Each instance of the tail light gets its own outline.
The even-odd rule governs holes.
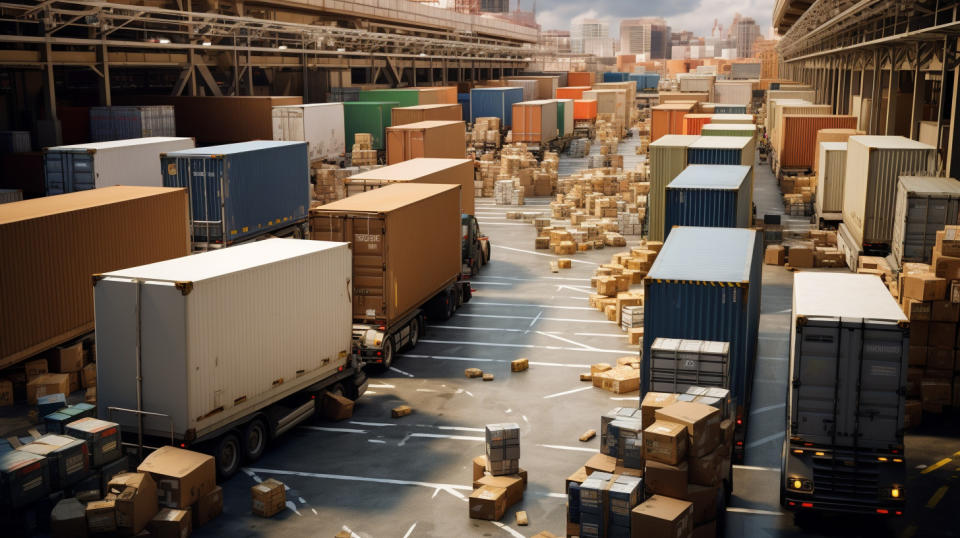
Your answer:
[[[813,503],[805,502],[803,503],[801,503],[801,507],[806,508],[812,508],[814,507]]]

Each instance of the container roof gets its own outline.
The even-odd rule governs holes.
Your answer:
[[[454,124],[464,124],[463,120],[428,120],[388,127],[386,128],[390,130],[409,130],[426,129],[443,126],[446,126]]]
[[[840,317],[844,318],[907,321],[906,317],[879,277],[875,275],[867,275],[836,273],[799,272],[794,274],[794,315],[809,317]]]
[[[752,142],[752,138],[748,137],[726,136],[709,136],[701,138],[690,145],[690,148],[729,149],[742,149],[746,147]]]
[[[681,102],[671,102],[654,106],[653,109],[658,110],[689,110],[696,106],[696,101],[683,101]]]
[[[847,142],[821,142],[822,148],[828,151],[847,151]]]
[[[393,101],[353,101],[351,102],[343,102],[342,104],[346,107],[364,107],[368,106],[372,107],[375,106],[392,105],[394,106],[399,105],[399,102]]]
[[[733,120],[740,121],[754,121],[754,116],[750,114],[726,114],[720,113],[713,115],[713,119],[718,121],[722,120],[733,121]]]
[[[93,207],[154,196],[183,189],[160,187],[130,186],[111,186],[106,187],[8,203],[0,204],[0,225],[26,220],[45,217],[51,215],[75,211]]]
[[[300,145],[306,145],[306,142],[298,141],[285,141],[258,140],[252,141],[212,146],[188,149],[165,153],[167,156],[214,155],[219,155],[236,154],[258,150]]]
[[[346,246],[346,243],[322,241],[272,238],[265,240],[231,247],[106,273],[104,277],[133,278],[151,280],[179,282],[197,282],[313,253]]]
[[[751,167],[743,165],[701,165],[695,164],[688,166],[668,184],[666,188],[675,189],[733,190],[739,189],[750,177]]]
[[[920,194],[935,195],[951,195],[954,197],[960,196],[960,182],[953,178],[949,178],[929,176],[901,176],[899,180],[909,192]]]
[[[555,99],[544,99],[542,100],[535,100],[519,102],[514,104],[514,106],[541,106],[557,102]]]
[[[750,132],[756,131],[756,125],[752,124],[717,124],[711,123],[703,126],[701,130],[725,130],[752,131]]]
[[[687,147],[701,138],[699,135],[664,135],[655,141],[650,143],[649,146],[654,147]]]
[[[365,212],[374,213],[386,213],[415,203],[423,199],[438,195],[447,191],[460,189],[460,185],[448,184],[400,183],[395,183],[384,187],[353,195],[338,201],[311,209],[311,211]]]
[[[330,102],[328,103],[314,103],[294,105],[277,105],[272,108],[307,108],[330,107],[342,107],[344,103],[340,102]]]
[[[522,90],[522,87],[510,86],[502,86],[500,87],[486,87],[472,88],[470,92],[479,91],[483,92],[486,91],[491,91],[502,92],[508,90]]]
[[[456,103],[449,104],[429,104],[417,105],[405,107],[395,107],[396,109],[401,110],[425,110],[450,107],[455,105],[456,107]]]
[[[648,274],[649,279],[674,281],[678,280],[708,282],[744,283],[749,281],[751,265],[755,243],[758,239],[756,230],[735,228],[677,227],[672,229],[661,251]]]
[[[472,159],[430,158],[415,158],[395,164],[374,169],[351,176],[348,180],[384,180],[397,181],[412,180],[468,163],[472,163]]]
[[[190,140],[190,137],[146,137],[99,142],[94,142],[69,145],[57,146],[46,148],[49,151],[57,151],[72,150],[81,151],[96,150],[152,144],[175,141]]]
[[[906,149],[929,150],[935,149],[934,147],[911,139],[900,136],[862,135],[851,136],[849,140],[854,141],[869,148],[884,149]]]

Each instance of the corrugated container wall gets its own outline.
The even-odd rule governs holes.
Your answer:
[[[272,232],[306,219],[310,200],[309,166],[306,142],[254,141],[244,143],[207,147],[169,153],[161,158],[164,185],[170,187],[187,187],[190,194],[192,230],[192,240],[196,243],[230,244]]]
[[[788,392],[788,438],[818,446],[870,449],[902,449],[909,348],[909,322],[879,277],[871,275],[801,272],[794,275]]]
[[[529,101],[537,99],[537,83],[535,80],[513,79],[509,79],[507,82],[510,87],[517,87],[522,89],[523,97],[523,101]]]
[[[585,91],[582,98],[589,100],[592,99],[597,101],[597,108],[598,114],[613,114],[623,126],[624,116],[627,110],[627,105],[626,92],[622,90],[595,90]]]
[[[745,228],[752,225],[752,208],[750,204],[751,196],[747,190],[751,184],[752,170],[747,166],[717,165],[690,165],[667,186],[665,209],[665,234],[668,239],[672,228],[681,226],[739,228]]]
[[[5,368],[17,362],[94,330],[94,309],[90,276],[122,268],[184,256],[189,253],[187,194],[185,190],[154,187],[109,187],[0,205],[0,252],[5,253],[0,294],[0,368]]]
[[[666,135],[649,144],[650,172],[650,189],[648,195],[648,215],[649,239],[661,242],[664,238],[666,186],[687,167],[688,158],[687,153],[688,147],[701,137],[684,135]]]
[[[651,343],[658,338],[696,339],[730,343],[730,389],[736,404],[738,418],[744,416],[744,410],[748,408],[755,364],[760,315],[763,241],[758,231],[747,229],[682,227],[673,229],[645,280],[643,358],[649,357]],[[647,393],[650,381],[649,360],[641,360],[641,393]]]
[[[344,118],[344,107],[341,102],[273,107],[273,140],[282,141],[306,141],[308,145],[309,158],[311,162],[321,160],[334,162],[344,153],[345,145]]]
[[[470,115],[470,93],[458,93],[457,96],[458,103],[461,109],[461,119],[466,123],[470,123],[471,120]]]
[[[402,317],[431,298],[457,278],[461,270],[460,200],[459,185],[392,184],[331,203],[310,210],[311,235],[313,239],[352,242],[353,260],[353,318],[355,322],[388,324]]]
[[[943,230],[948,225],[957,225],[960,214],[960,183],[954,178],[901,176],[897,188],[892,252],[899,268],[905,262],[931,263],[933,248],[936,242],[936,232]]]
[[[150,186],[164,186],[160,165],[160,158],[163,153],[193,148],[195,143],[192,138],[152,137],[47,148],[44,152],[44,166],[46,190],[47,195],[59,194],[117,185]]]
[[[755,125],[737,124],[728,124],[710,123],[703,126],[700,134],[703,136],[722,136],[745,137],[749,137],[756,141],[756,137],[757,129]]]
[[[603,72],[603,82],[623,82],[628,80],[629,74],[624,72]]]
[[[166,105],[156,106],[124,106],[90,107],[90,118],[91,140],[95,142],[147,137],[176,137],[176,127],[174,106]]]
[[[372,135],[372,149],[381,150],[385,149],[385,129],[391,126],[392,109],[400,104],[396,102],[369,102],[359,101],[355,102],[344,103],[345,152],[350,153],[355,143],[355,134],[360,133],[366,133]]]
[[[561,137],[565,137],[571,135],[573,130],[574,110],[574,101],[571,99],[557,99],[557,121],[558,135]]]
[[[407,88],[402,89],[394,89],[362,90],[359,94],[359,102],[396,102],[398,107],[404,107],[417,106],[423,104],[433,104],[421,102],[421,95],[419,89]]]
[[[559,86],[557,77],[539,76],[534,76],[522,75],[524,76],[510,77],[506,79],[508,86],[516,86],[515,81],[532,81],[536,84],[533,99],[537,100],[548,99],[553,99],[555,95],[556,91]]]
[[[597,100],[574,100],[574,120],[595,120],[597,116]]]
[[[468,121],[463,119],[463,112],[460,104],[434,104],[430,105],[421,105],[410,107],[396,107],[391,110],[391,126],[396,126],[424,121]]]
[[[679,87],[681,92],[695,92],[712,93],[713,91],[715,77],[710,76],[682,75],[678,77],[679,81]]]
[[[394,164],[414,158],[464,158],[466,153],[465,146],[465,124],[461,121],[424,121],[399,126],[387,127],[386,132],[387,146],[386,150],[387,164]]]
[[[593,72],[567,72],[567,86],[591,86],[595,81],[595,76]]]
[[[748,137],[700,137],[700,139],[694,142],[689,146],[687,154],[689,164],[745,165],[751,168],[749,192],[751,205],[753,200],[753,174],[752,170],[756,160],[755,141]]]
[[[583,92],[592,90],[590,86],[581,86],[579,87],[561,87],[557,89],[556,98],[561,99],[583,99]]]
[[[800,105],[794,105],[789,105],[775,106],[771,111],[774,115],[771,130],[771,143],[778,154],[783,150],[784,138],[784,115],[790,115],[796,116],[803,115],[808,115],[827,116],[832,114],[830,105],[814,105],[810,104]],[[790,144],[797,142],[791,139]]]
[[[475,211],[474,171],[474,161],[470,159],[416,158],[398,164],[380,167],[346,178],[348,196],[388,185],[394,183],[404,183],[461,184],[460,212],[473,215]]]
[[[719,105],[715,105],[713,112],[717,114],[747,114],[747,105],[717,104]]]
[[[683,134],[684,126],[684,118],[687,114],[691,113],[695,106],[693,103],[674,103],[670,104],[657,105],[651,108],[651,115],[650,126],[651,133],[650,140],[653,142],[666,135],[674,134],[677,135]]]
[[[666,92],[662,91],[658,93],[660,105],[665,104],[679,102],[686,102],[707,103],[711,102],[710,94],[705,92]]]
[[[558,134],[557,120],[558,116],[558,104],[556,100],[543,100],[539,101],[530,101],[513,104],[513,142],[545,143],[557,138]]]
[[[108,416],[108,406],[138,410],[138,394],[144,411],[162,413],[172,419],[175,439],[206,435],[258,409],[320,381],[344,367],[351,348],[351,252],[347,244],[287,239],[271,239],[236,247],[108,273],[94,285],[97,335],[97,401],[99,416]],[[170,436],[170,419],[148,416],[143,420],[147,434]],[[137,430],[137,420],[133,413],[112,413],[123,429]],[[143,380],[138,391],[138,374]]]
[[[890,245],[893,238],[894,217],[897,183],[899,177],[905,175],[933,175],[936,171],[936,150],[931,146],[897,136],[853,136],[848,139],[848,145],[843,204],[843,220],[855,243],[861,248],[866,244]]]
[[[328,101],[333,102],[352,102],[359,101],[360,88],[356,87],[333,87],[329,93]]]
[[[701,135],[702,126],[711,123],[712,114],[686,114],[684,117],[684,126],[682,134],[689,135]]]
[[[813,167],[813,171],[815,175],[818,173],[819,162],[820,158],[820,147],[821,143],[841,142],[845,144],[850,136],[866,134],[862,131],[854,129],[822,129],[817,132],[815,146],[816,150],[814,154],[815,156]]]
[[[28,131],[0,131],[0,154],[29,152],[31,149],[31,133]]]
[[[627,82],[605,83],[596,83],[592,86],[594,90],[615,90],[623,93],[622,99],[623,105],[622,110],[622,114],[624,126],[629,126],[631,118],[631,111],[634,106],[636,97],[636,84],[628,81]]]
[[[854,116],[812,115],[786,115],[782,117],[780,147],[778,158],[781,167],[789,167],[812,168],[815,160],[815,155],[818,150],[816,143],[817,132],[822,129],[845,128],[854,128],[857,120]]]
[[[730,81],[717,81],[714,86],[714,102],[719,104],[748,105],[752,102],[753,94],[751,81],[738,82]]]
[[[826,142],[820,145],[820,160],[823,164],[817,174],[817,185],[815,201],[815,212],[822,217],[826,214],[842,214],[847,152],[847,144],[843,142]]]
[[[523,88],[503,87],[501,88],[475,88],[471,90],[470,111],[471,122],[475,124],[477,117],[496,117],[501,119],[501,129],[509,129],[512,125],[512,105],[523,100]]]
[[[799,99],[768,99],[766,105],[765,127],[772,144],[776,140],[774,134],[775,120],[777,117],[777,108],[784,106],[796,106],[811,105],[811,102]]]
[[[762,63],[755,62],[753,63],[733,63],[731,66],[731,71],[730,76],[734,79],[760,79],[762,72]]]

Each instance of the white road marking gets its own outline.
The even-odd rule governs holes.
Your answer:
[[[494,359],[474,357],[441,356],[431,355],[406,354],[401,357],[437,360],[447,360],[473,362],[486,362],[509,363],[513,361],[502,359]],[[589,365],[583,364],[569,364],[548,362],[530,361],[528,365],[541,366],[548,366],[561,367],[576,368],[580,369],[589,368]],[[474,395],[468,391],[464,391],[468,394]],[[584,351],[579,349],[576,351]]]
[[[386,442],[385,440],[375,439],[369,439],[367,440],[369,443],[380,444],[386,444]]]
[[[346,428],[324,427],[314,426],[300,426],[300,428],[304,429],[329,432],[346,433],[364,434],[369,433],[365,430]]]
[[[515,538],[525,538],[525,536],[507,525],[498,521],[491,521],[494,525],[505,531]]]
[[[455,326],[435,325],[428,325],[429,328],[443,329],[460,330],[492,331],[517,332],[523,332],[523,329],[494,328],[480,327]]]
[[[242,468],[243,472],[252,478],[258,484],[262,482],[262,479],[255,473],[245,468]]]
[[[555,493],[551,492],[546,495],[547,497],[556,498],[568,499],[568,495],[567,494],[559,493]]]
[[[435,488],[433,495],[432,494],[431,498],[435,498],[440,491],[440,490],[438,487],[436,490]]]
[[[319,515],[315,508],[311,508],[311,510],[315,515]]]
[[[398,445],[399,446],[405,446],[408,440],[412,438],[430,438],[443,439],[467,441],[484,441],[485,437],[454,435],[439,434],[419,433],[411,433],[404,437]]]
[[[633,396],[635,397],[610,397],[611,400],[618,401],[639,401],[639,397],[637,396]]]
[[[529,278],[510,277],[490,275],[480,275],[479,278],[490,278],[517,281],[524,281],[541,282],[544,280],[551,280],[572,281],[583,282],[587,280],[583,278],[561,277],[551,277]],[[472,282],[475,279],[471,279]]]
[[[518,319],[529,320],[534,318],[527,316],[490,315],[478,314],[471,314],[461,313],[457,312],[454,316],[505,319]],[[542,320],[549,321],[574,322],[579,323],[588,323],[609,324],[610,322],[606,320],[589,320],[570,318],[565,318],[543,317]]]
[[[298,497],[298,502],[302,503],[300,504],[305,504],[306,501],[301,497]]]
[[[415,390],[418,392],[433,393],[438,392],[440,392],[434,389],[423,388],[419,388]]]
[[[479,342],[421,339],[419,343],[427,343],[453,345],[469,345],[495,347],[506,347],[528,349],[539,349],[559,351],[579,351],[577,352],[589,351],[595,353],[602,353],[628,355],[635,354],[637,350],[615,350],[594,348],[578,344],[580,347],[543,346],[530,344],[512,344],[496,342]],[[545,336],[551,336],[563,340],[564,339],[544,333]],[[395,369],[391,366],[391,370]]]
[[[392,367],[389,367],[390,370],[400,374],[411,378],[415,377],[414,375],[391,366]]]
[[[775,472],[779,473],[781,469],[770,467],[753,466],[741,465],[733,465],[733,468],[738,469],[757,471]]]
[[[560,309],[575,310],[596,311],[596,309],[591,307],[573,306],[548,305],[542,304],[507,303],[487,302],[480,302],[472,301],[466,304],[469,305],[494,306],[514,307],[537,308],[549,308]]]
[[[347,532],[351,535],[351,538],[361,538],[360,536],[355,533],[349,528],[345,525],[343,525],[341,529]]]
[[[758,509],[743,508],[733,507],[729,507],[725,510],[729,513],[739,513],[751,515],[755,515],[772,516],[778,517],[784,515],[783,513],[774,511]]]
[[[757,359],[760,360],[764,360],[775,361],[784,362],[788,360],[787,357],[782,357],[762,356],[758,356]]]
[[[537,321],[542,317],[543,311],[541,310],[537,315],[530,323],[528,327],[528,328],[532,328]]]
[[[398,424],[386,423],[365,422],[355,421],[349,421],[350,424],[366,426],[381,427],[394,427]]]
[[[470,281],[471,285],[484,285],[505,286],[510,286],[513,284],[507,283],[489,282],[472,280]]]
[[[298,510],[294,502],[292,501],[287,501],[286,500],[285,505],[288,509],[292,511],[297,515],[302,517],[302,515]]]
[[[539,444],[537,446],[548,448],[563,450],[572,451],[599,453],[597,449],[581,447],[577,447],[561,445]]]
[[[784,432],[780,432],[764,437],[746,445],[746,448],[754,448],[763,445],[767,443],[781,438],[784,436]]]
[[[529,421],[525,415],[522,415],[522,419],[527,423],[529,423]]]
[[[554,258],[558,257],[554,255],[541,253],[533,251],[526,250],[503,246],[504,245],[493,245],[494,248],[508,250],[523,253],[540,256]],[[598,265],[597,263],[574,259],[570,259],[575,263],[578,263],[595,266]]]
[[[593,388],[591,384],[590,386],[582,387],[566,391],[545,396],[542,398],[547,399],[562,396],[591,389]]]
[[[403,538],[409,538],[413,532],[417,525],[417,522],[414,522],[409,528],[407,532],[404,534]]]
[[[571,286],[565,285],[557,285],[557,291],[560,291],[564,289],[588,295],[593,295],[594,291],[579,289],[580,287]]]
[[[477,218],[478,222],[483,223],[484,226],[522,226],[527,227],[531,224],[521,223],[493,222],[485,218]]]
[[[585,350],[592,351],[594,348],[590,346],[565,338],[555,335],[539,331],[537,333],[563,342],[581,347]]]
[[[389,384],[368,384],[368,387],[373,388],[395,388],[395,385]]]
[[[785,407],[786,403],[779,403],[751,410],[750,415],[754,415],[773,410]]]
[[[623,338],[628,338],[628,335],[624,334],[618,334],[596,333],[574,333],[575,336],[593,336],[600,337]]]
[[[468,431],[477,432],[485,432],[485,429],[481,428],[468,427],[448,426],[436,426],[437,429],[444,430]]]
[[[508,414],[512,412],[512,408],[508,408],[510,409],[505,410],[505,413]]]

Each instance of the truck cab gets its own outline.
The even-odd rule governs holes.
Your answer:
[[[462,231],[462,261],[463,269],[462,271],[464,276],[474,276],[478,274],[481,266],[486,265],[490,259],[490,245],[489,238],[481,233],[477,219],[472,215],[464,214],[461,217]]]

